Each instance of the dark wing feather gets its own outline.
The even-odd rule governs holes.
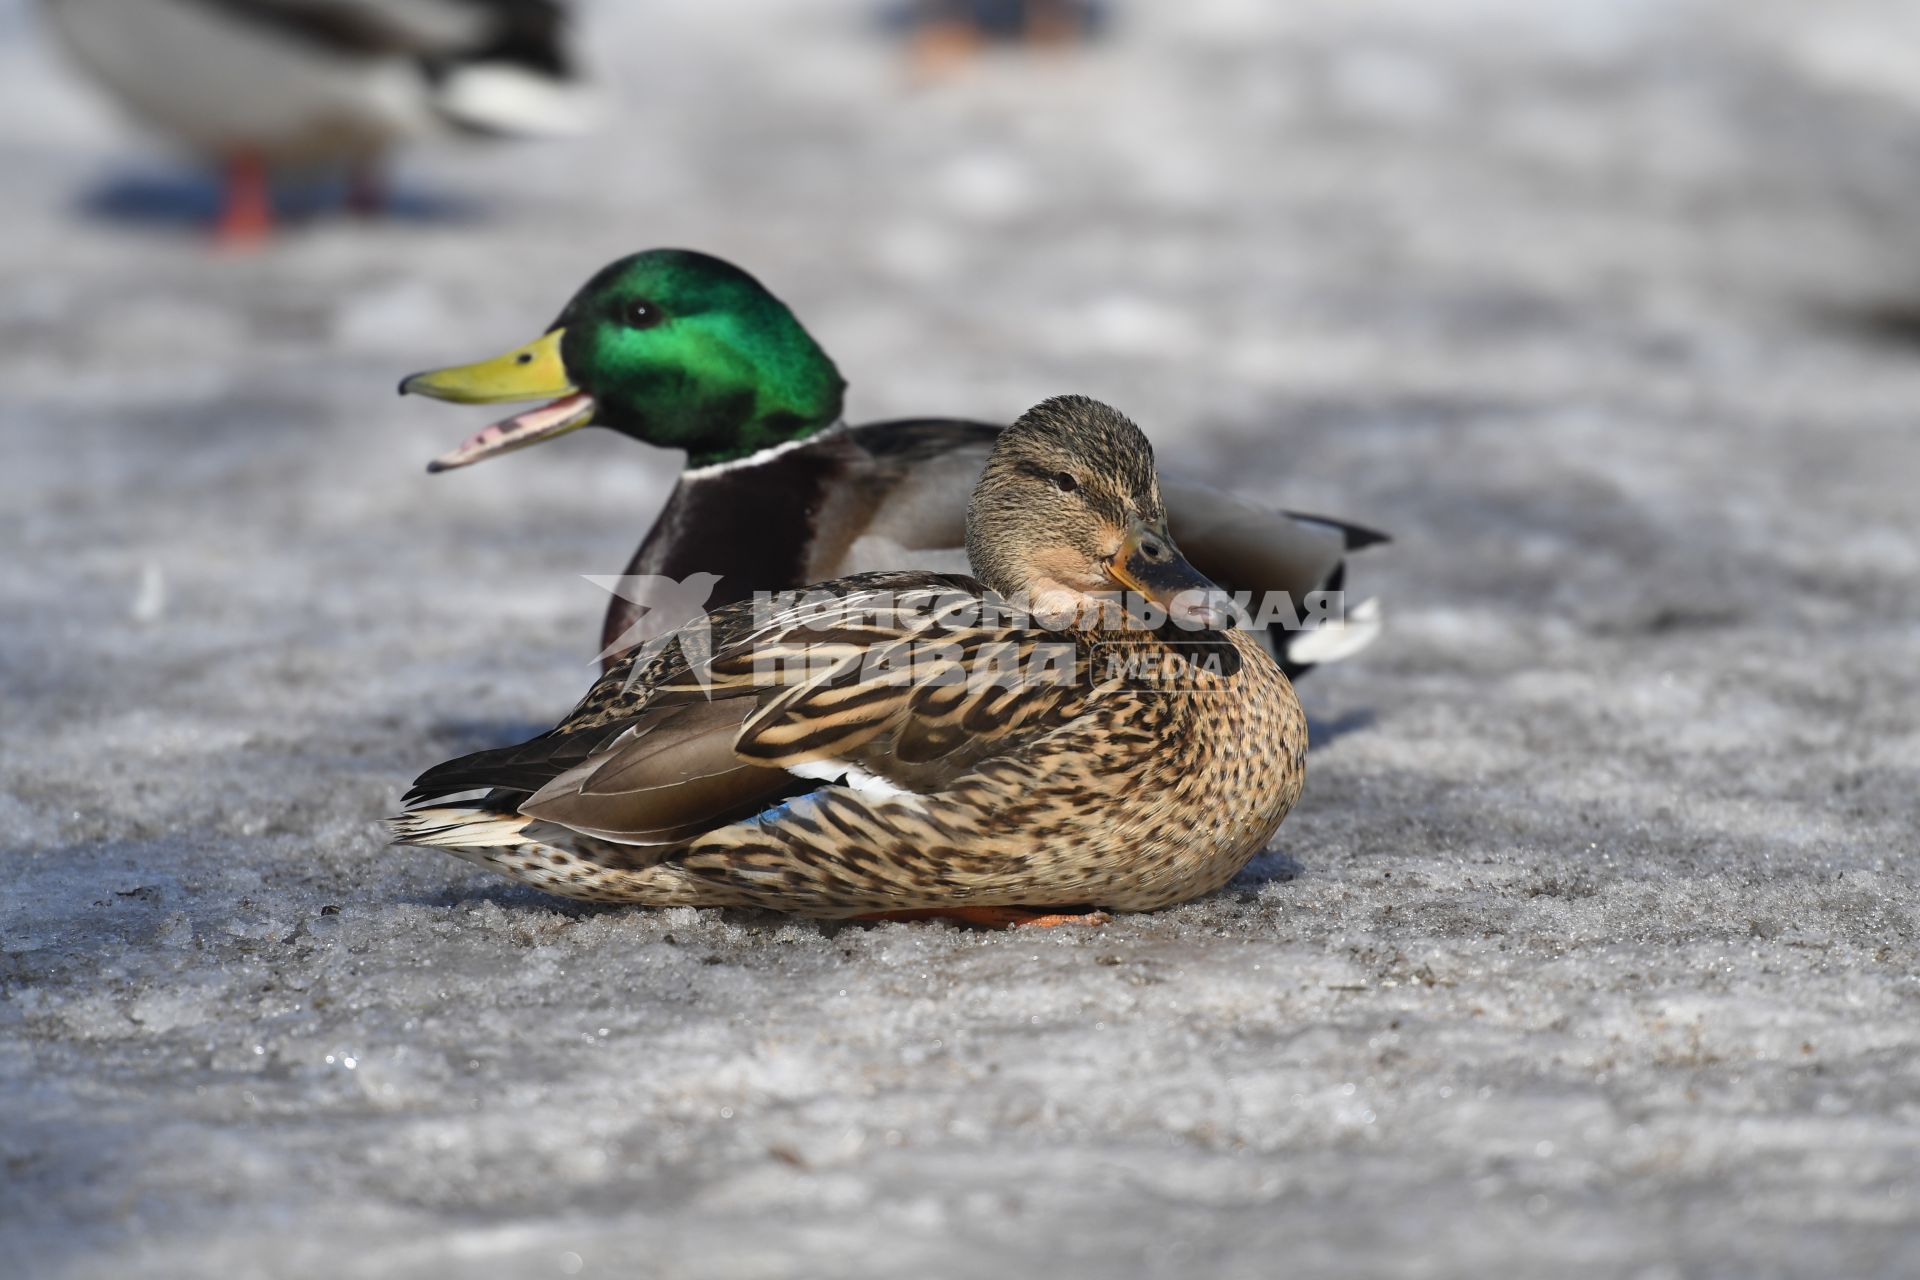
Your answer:
[[[732,749],[742,723],[755,707],[750,700],[732,699],[673,707],[646,718],[626,731],[602,755],[556,777],[519,807],[522,813],[590,835],[630,844],[672,844],[762,810],[780,798],[810,789],[783,770],[758,767],[742,762]]]
[[[485,19],[459,3],[415,4],[390,8],[365,0],[195,0],[205,8],[218,10],[237,20],[294,37],[339,54],[370,56],[397,55],[444,55],[456,49],[471,47],[486,31]]]
[[[282,32],[340,54],[369,56],[402,55],[430,62],[508,60],[555,73],[565,70],[562,35],[567,9],[553,0],[216,0],[196,0],[205,7],[220,10],[235,19]]]
[[[1286,511],[1286,515],[1295,521],[1327,526],[1340,532],[1344,540],[1345,549],[1349,552],[1361,550],[1371,546],[1390,543],[1392,539],[1391,535],[1375,529],[1330,517],[1295,511]]]
[[[466,4],[491,11],[493,20],[489,38],[482,46],[463,53],[465,61],[509,63],[561,79],[572,74],[573,68],[566,39],[569,16],[567,8],[554,0],[461,0]]]
[[[937,786],[979,760],[1016,748],[1026,737],[1076,715],[1088,696],[1083,648],[1076,640],[982,616],[982,588],[969,578],[925,573],[887,573],[842,579],[806,593],[798,605],[772,610],[747,602],[717,611],[653,651],[622,660],[555,731],[515,747],[466,756],[424,774],[407,799],[413,804],[465,790],[491,788],[521,814],[596,837],[636,845],[671,846],[829,783],[796,778],[788,768],[831,760],[851,762],[907,787]],[[1050,686],[971,679],[979,673],[1025,672],[1039,646],[1064,646],[1068,678]]]
[[[553,731],[520,744],[475,752],[435,766],[419,776],[404,798],[408,806],[442,799],[471,790],[496,788],[531,793],[539,790],[555,777],[589,760],[617,738],[620,730],[604,727],[573,733]]]
[[[968,447],[990,447],[1002,430],[1002,426],[983,422],[954,419],[900,419],[860,425],[851,429],[849,434],[860,447],[873,457],[907,465]]]
[[[516,746],[478,752],[438,766],[420,777],[406,799],[411,806],[478,789],[523,793],[519,812],[603,838],[637,844],[673,844],[821,784],[799,781],[782,766],[849,751],[900,720],[913,690],[905,686],[875,690],[861,679],[877,654],[911,645],[918,637],[945,635],[954,612],[977,607],[980,587],[970,579],[923,573],[879,573],[825,583],[777,609],[752,601],[732,605],[624,660],[602,678],[555,730]],[[778,751],[758,747],[763,728],[788,724],[806,742],[786,741]]]

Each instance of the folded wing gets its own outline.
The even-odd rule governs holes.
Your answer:
[[[851,774],[907,790],[936,783],[1074,714],[1087,691],[1071,678],[1031,687],[1017,678],[1039,645],[1066,646],[1069,673],[1077,653],[1070,640],[982,617],[978,585],[969,579],[927,574],[875,574],[842,581],[775,612],[746,601],[711,615],[654,652],[636,654],[608,673],[556,730],[518,746],[478,753],[440,766],[421,777],[407,798],[410,805],[432,804],[460,792],[487,789],[502,807],[597,838],[633,845],[671,846]]]

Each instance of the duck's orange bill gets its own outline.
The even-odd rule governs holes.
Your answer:
[[[1232,598],[1190,564],[1175,545],[1163,523],[1152,529],[1137,520],[1128,530],[1121,548],[1104,566],[1109,582],[1125,591],[1137,594],[1166,612],[1175,621],[1198,627],[1223,628],[1234,626],[1236,620]]]

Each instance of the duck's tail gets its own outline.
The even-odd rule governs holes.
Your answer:
[[[1275,655],[1290,676],[1296,677],[1315,666],[1340,661],[1365,649],[1377,639],[1384,624],[1378,598],[1370,598],[1347,609],[1341,620],[1324,622],[1312,629],[1278,634],[1279,648]]]
[[[598,106],[588,89],[544,76],[535,70],[502,62],[483,62],[450,70],[434,97],[435,110],[465,133],[496,137],[573,137],[589,132],[597,118]]]
[[[551,0],[494,0],[490,8],[491,37],[484,45],[453,57],[428,61],[428,68],[435,81],[434,106],[452,124],[469,132],[501,136],[571,136],[587,132],[598,116],[598,102],[577,72],[569,46],[571,18],[568,8]]]
[[[703,894],[671,868],[660,868],[658,850],[641,851],[564,831],[565,841],[554,842],[555,827],[528,816],[499,810],[484,800],[414,809],[386,820],[397,844],[439,848],[462,859],[553,894],[587,901],[652,905],[711,905]]]
[[[388,825],[398,844],[446,848],[457,852],[512,848],[537,842],[523,833],[533,820],[525,815],[501,812],[478,804],[441,806],[415,809],[388,819]]]

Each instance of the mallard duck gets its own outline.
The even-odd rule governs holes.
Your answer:
[[[556,728],[521,745],[464,756],[421,775],[393,826],[399,842],[440,848],[556,894],[604,902],[761,908],[829,919],[938,913],[985,923],[1053,922],[1091,911],[1149,911],[1217,890],[1265,846],[1302,790],[1308,728],[1291,684],[1261,644],[1233,625],[1232,601],[1184,558],[1172,537],[1149,443],[1138,427],[1108,405],[1068,395],[1038,405],[997,437],[970,499],[965,542],[974,577],[921,572],[867,573],[819,584],[787,602],[732,604],[616,664]]]
[[[833,362],[786,307],[747,272],[718,258],[687,250],[658,249],[616,261],[591,278],[539,340],[491,360],[410,376],[399,389],[459,403],[552,402],[490,426],[428,465],[433,472],[463,467],[596,423],[653,445],[686,451],[688,466],[630,563],[602,628],[604,664],[698,612],[665,608],[649,592],[711,574],[709,607],[858,572],[908,568],[965,572],[964,533],[967,497],[1001,428],[961,419],[911,419],[848,428],[841,419],[845,382]],[[1203,484],[1173,476],[1162,486],[1174,527],[1201,572],[1234,590],[1282,593],[1309,615],[1313,593],[1341,591],[1347,553],[1385,539],[1370,529],[1318,517],[1270,511]],[[1289,675],[1349,655],[1373,640],[1381,622],[1370,600],[1308,629],[1288,629],[1280,613],[1261,632]]]
[[[500,135],[578,132],[589,117],[564,44],[566,11],[557,0],[105,0],[43,0],[54,30],[75,61],[138,119],[224,165],[227,189],[218,233],[229,242],[256,241],[271,230],[270,170],[340,164],[352,170],[355,203],[364,209],[379,202],[377,162],[391,144],[442,129]]]

